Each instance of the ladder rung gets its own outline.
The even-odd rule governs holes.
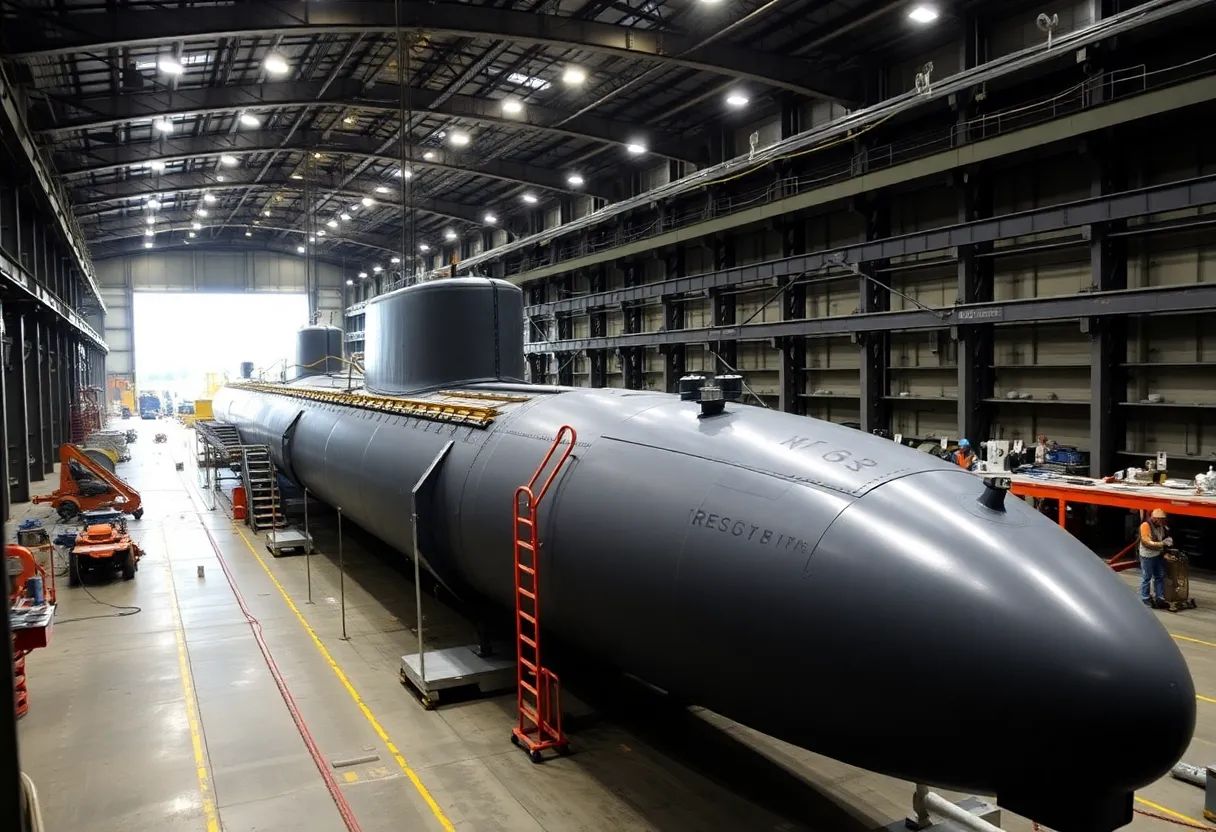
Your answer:
[[[519,548],[524,549],[531,551],[535,551],[533,546],[530,542],[518,540],[517,539],[516,544]]]
[[[519,660],[523,665],[533,672],[537,669],[537,665],[533,662],[521,656]]]
[[[535,570],[533,567],[527,566],[523,564],[519,564],[518,569],[523,572],[530,575],[535,575]]]
[[[522,587],[519,587],[518,590],[521,595],[532,600],[536,600],[536,594]]]
[[[540,722],[538,713],[534,710],[525,706],[520,706],[520,714],[535,724],[539,726]]]
[[[534,695],[538,695],[538,690],[533,686],[527,682],[521,679],[519,682],[520,687]]]
[[[536,648],[537,644],[535,640],[521,633],[519,635],[519,639],[532,648]]]
[[[536,618],[526,612],[520,611],[519,616],[533,624],[537,623],[536,622]]]
[[[525,523],[530,526],[534,525],[530,517],[516,517],[515,520],[516,523]]]

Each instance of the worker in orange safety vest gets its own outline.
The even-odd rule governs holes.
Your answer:
[[[968,438],[961,438],[958,444],[958,449],[952,456],[953,461],[962,468],[969,471],[976,469],[978,461],[976,456],[972,451]]]

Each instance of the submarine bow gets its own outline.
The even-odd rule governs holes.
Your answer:
[[[450,440],[426,514],[423,561],[443,582],[466,587],[504,607],[513,607],[512,493],[529,479],[562,424],[575,426],[580,441],[540,510],[546,626],[607,664],[780,739],[867,769],[934,786],[996,796],[1003,806],[1062,832],[1107,832],[1132,820],[1132,792],[1168,772],[1187,747],[1195,723],[1195,694],[1186,662],[1159,622],[1096,556],[1042,515],[1012,496],[993,509],[979,478],[931,456],[837,424],[738,404],[706,417],[697,402],[648,391],[556,387],[523,383],[523,292],[500,280],[462,278],[406,288],[368,302],[368,386],[352,396],[343,373],[310,375],[282,385],[235,384],[215,396],[216,417],[239,428],[244,443],[268,445],[280,469],[388,544],[411,558],[410,488]]]

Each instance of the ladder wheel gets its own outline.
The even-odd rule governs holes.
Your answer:
[[[532,763],[537,764],[543,763],[544,759],[540,751],[539,750],[535,750],[531,752],[529,756]]]
[[[133,517],[137,520],[141,519],[144,513],[144,509],[142,507],[133,512]]]
[[[572,753],[568,745],[558,745],[558,754],[563,757],[568,756]]]
[[[511,743],[517,747],[519,747],[520,743],[519,737],[513,732],[510,737]]]

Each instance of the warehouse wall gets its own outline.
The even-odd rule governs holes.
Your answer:
[[[203,250],[139,254],[99,261],[96,266],[99,284],[107,310],[104,336],[111,350],[106,362],[106,374],[134,378],[132,297],[134,292],[275,293],[304,293],[307,289],[307,263],[304,258],[273,252],[212,252]],[[329,263],[316,262],[316,304],[320,322],[343,327],[345,278],[339,267]]]

